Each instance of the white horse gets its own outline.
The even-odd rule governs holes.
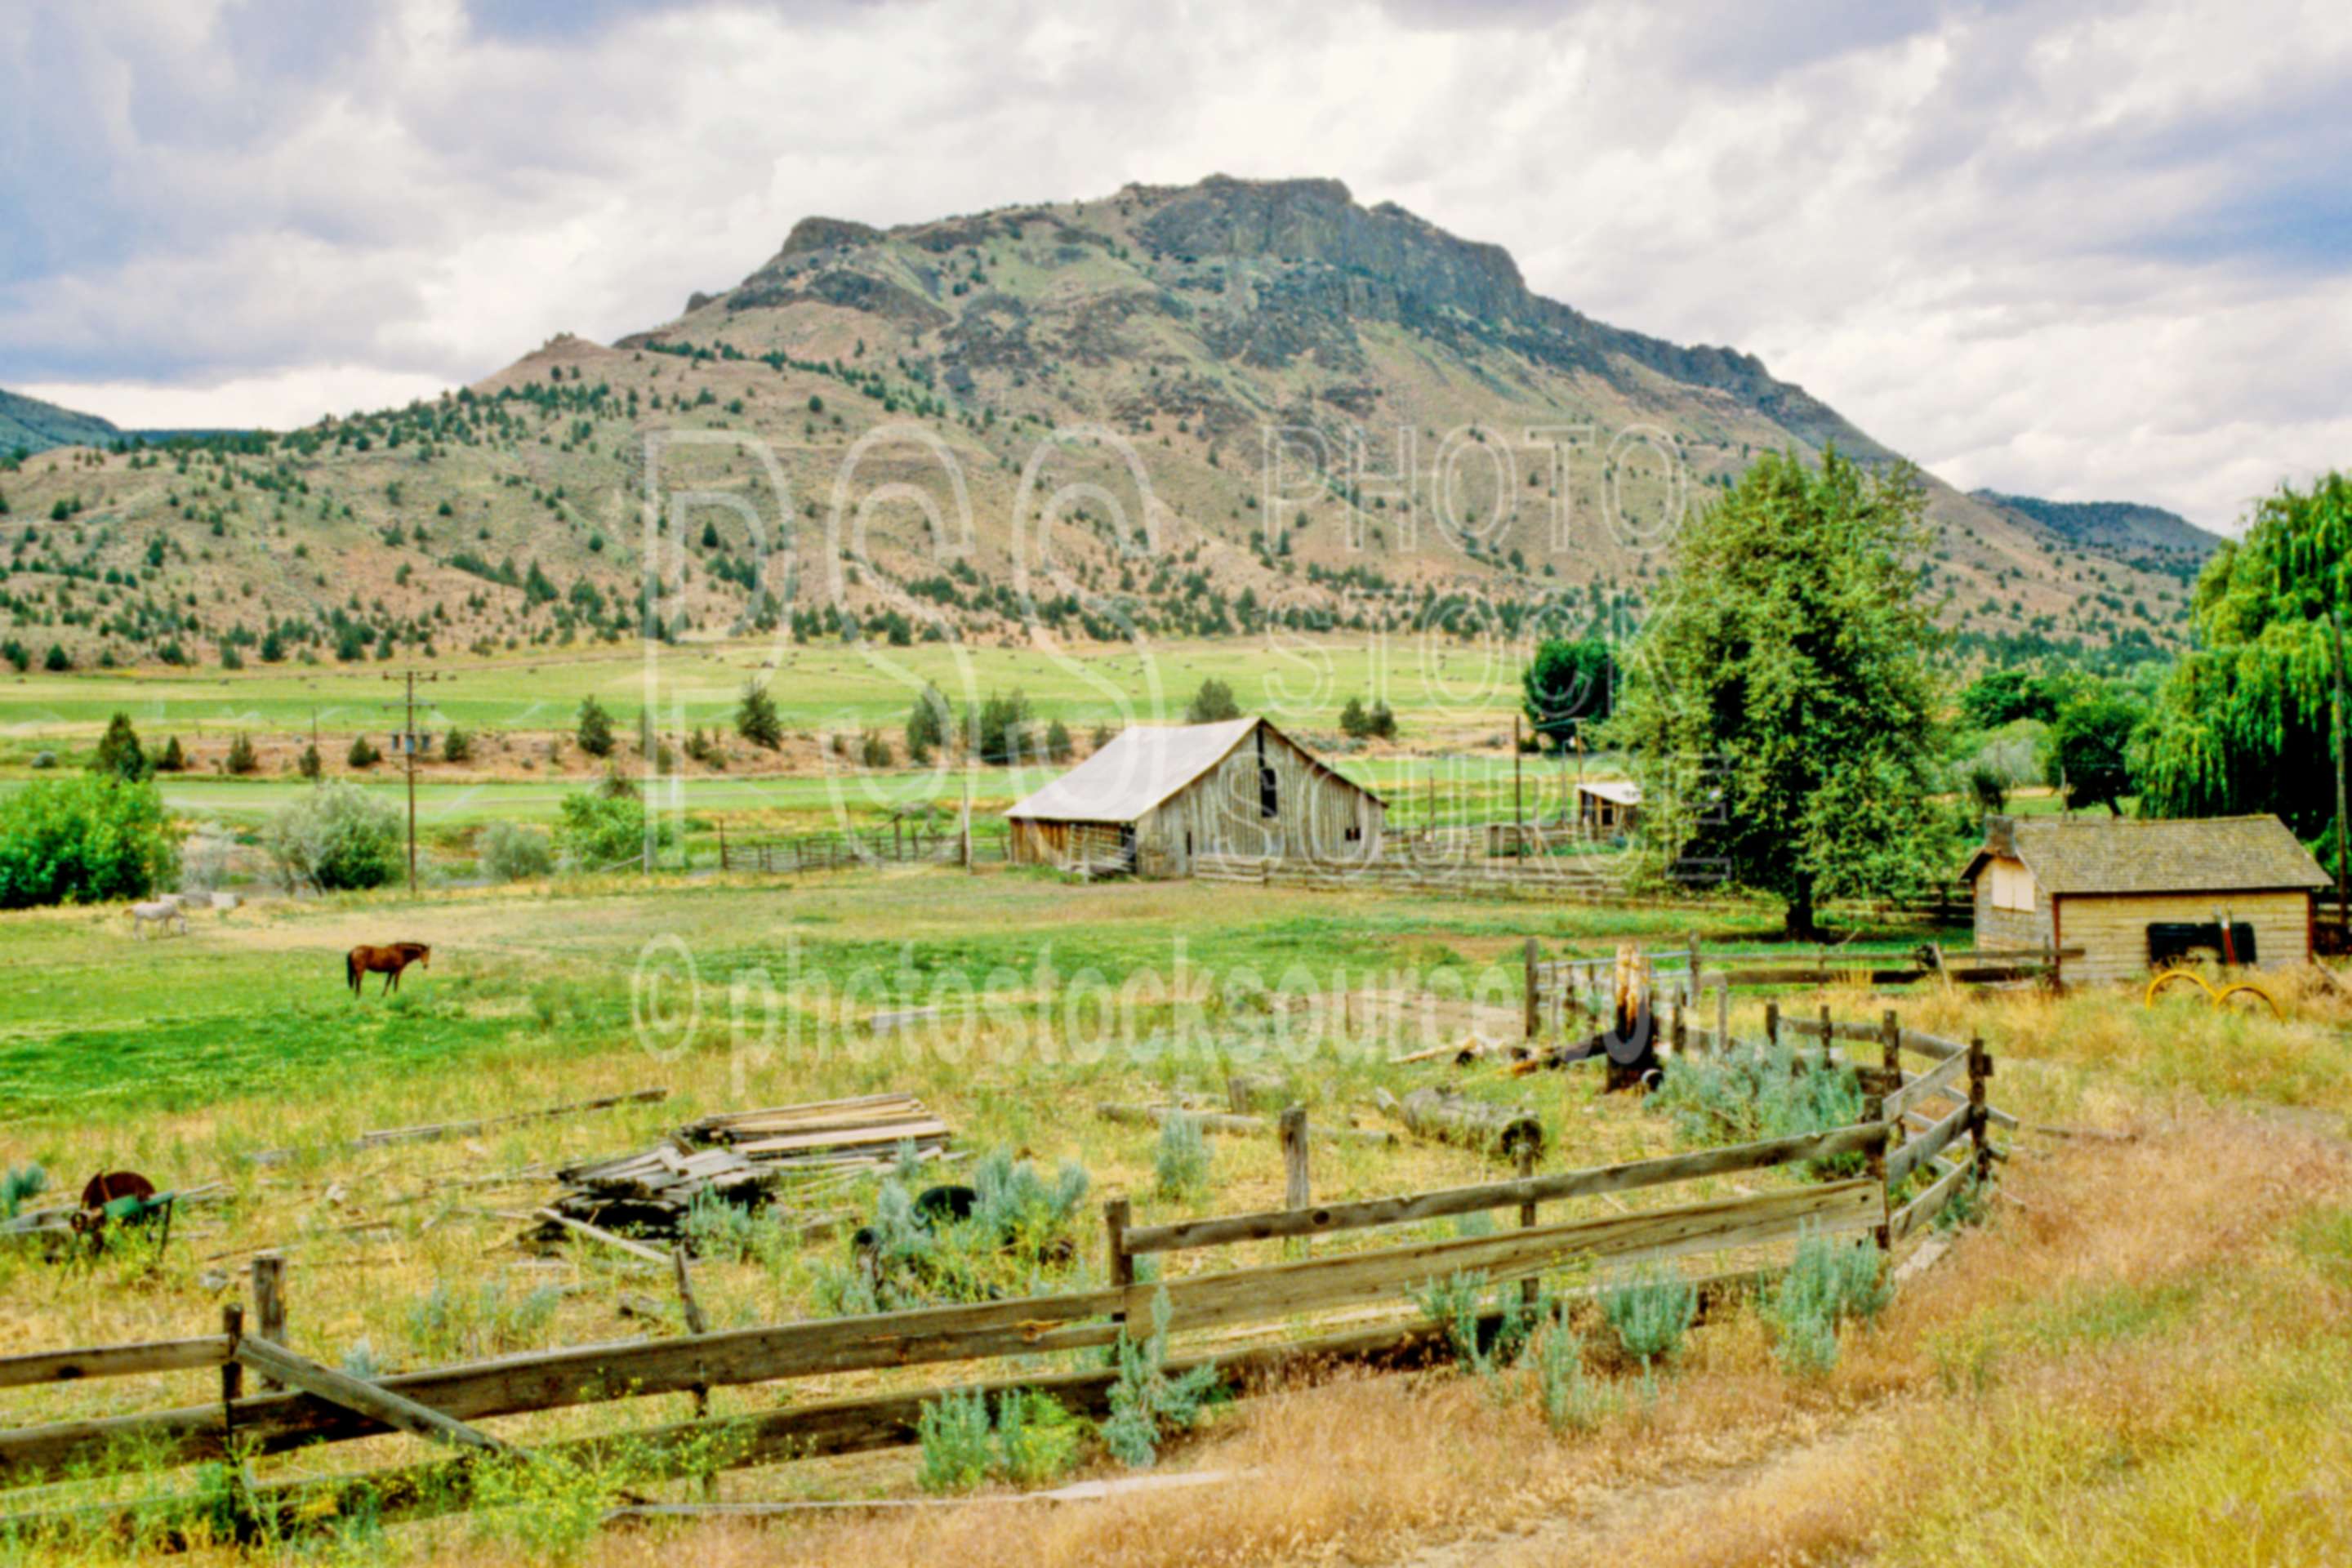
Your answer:
[[[135,938],[143,938],[151,923],[168,931],[175,926],[180,935],[189,935],[189,928],[179,900],[175,896],[167,896],[153,901],[135,903],[129,906],[129,913],[133,921]]]

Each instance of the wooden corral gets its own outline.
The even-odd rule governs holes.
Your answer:
[[[2060,978],[2068,983],[2120,981],[2140,975],[2177,951],[2207,950],[2243,966],[2275,969],[2303,964],[2314,954],[2314,892],[2326,882],[2317,864],[2274,816],[2181,821],[1988,819],[1986,840],[1963,874],[1972,887],[1978,950],[2062,949]]]
[[[1015,863],[1131,870],[1145,876],[1186,877],[1202,857],[1220,856],[1349,863],[1379,858],[1387,811],[1381,797],[1338,773],[1261,717],[1203,725],[1131,727],[1079,766],[1010,809],[1011,857]]]

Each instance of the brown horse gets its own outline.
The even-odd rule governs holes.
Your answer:
[[[371,973],[382,973],[386,976],[381,995],[396,988],[402,972],[412,963],[429,966],[430,946],[419,943],[403,942],[381,947],[362,945],[352,948],[347,956],[347,983],[354,996],[361,994],[362,976]]]

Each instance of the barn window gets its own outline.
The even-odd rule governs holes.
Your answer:
[[[1351,825],[1345,829],[1345,840],[1350,842],[1360,841],[1363,836],[1361,826]]]
[[[1259,771],[1259,787],[1261,817],[1267,819],[1275,818],[1278,813],[1278,783],[1276,770],[1270,765],[1262,765]]]
[[[1991,905],[1996,910],[2032,912],[2035,907],[2035,884],[2032,874],[2021,862],[1997,858],[1991,864]]]

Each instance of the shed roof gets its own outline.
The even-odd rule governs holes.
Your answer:
[[[2315,861],[2276,816],[2264,815],[2226,818],[2142,821],[2130,819],[2026,820],[1996,816],[1987,821],[1987,838],[1962,875],[1970,881],[1996,856],[2012,856],[2025,864],[2042,888],[2052,894],[2157,894],[2189,891],[2294,890],[2324,888],[2328,880]]]
[[[1005,815],[1013,819],[1112,823],[1133,822],[1215,767],[1262,723],[1278,736],[1282,733],[1259,716],[1205,724],[1172,726],[1130,726],[1074,769],[1016,803]],[[1316,766],[1358,789],[1362,787],[1307,755]]]
[[[1620,780],[1599,780],[1579,784],[1580,792],[1612,803],[1627,805],[1640,805],[1643,798],[1640,785],[1633,781]]]

